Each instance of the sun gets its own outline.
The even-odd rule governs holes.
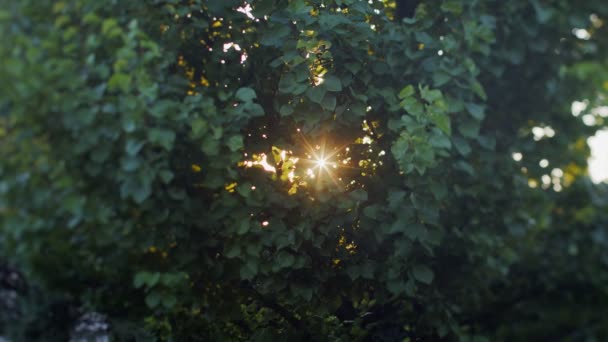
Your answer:
[[[329,163],[328,163],[326,158],[318,157],[315,161],[316,166],[321,169],[326,169]]]
[[[320,142],[319,145],[312,145],[307,141],[303,139],[307,148],[308,156],[309,159],[303,158],[303,161],[309,163],[310,167],[307,171],[308,176],[317,180],[317,182],[322,181],[322,179],[329,179],[336,185],[340,185],[339,178],[335,173],[340,165],[332,159],[342,150],[338,148],[328,149],[327,148],[324,141]],[[329,149],[331,152],[327,153]]]
[[[332,171],[332,165],[334,169],[337,165],[330,160],[333,155],[325,156],[323,149],[320,154],[316,154],[320,151],[311,151],[312,157],[309,161],[311,163],[311,167],[308,173],[312,178],[316,178],[319,182],[322,176],[324,175],[333,181],[336,185],[338,184]]]

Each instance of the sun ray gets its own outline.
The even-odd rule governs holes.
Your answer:
[[[292,183],[292,187],[303,186],[315,184],[319,186],[330,181],[337,187],[346,187],[350,180],[345,178],[341,170],[359,170],[363,176],[366,168],[361,165],[353,165],[352,156],[350,152],[353,144],[358,145],[357,141],[343,144],[342,146],[333,146],[328,143],[327,137],[323,136],[318,138],[316,143],[311,142],[301,130],[297,128],[296,140],[300,140],[302,148],[300,157],[295,157],[292,151],[273,146],[271,156],[265,153],[253,153],[250,160],[242,160],[238,165],[246,168],[255,167],[260,168],[267,172],[277,175],[281,175],[280,179]],[[296,171],[296,162],[300,165]],[[248,158],[248,152],[243,155]]]
[[[316,182],[321,182],[324,174],[337,186],[342,185],[342,181],[336,176],[334,170],[347,168],[350,169],[361,169],[345,165],[340,162],[332,160],[335,156],[346,149],[351,144],[347,143],[342,146],[334,148],[328,151],[326,139],[323,138],[320,144],[314,146],[298,128],[299,137],[301,140],[308,156],[308,158],[301,158],[302,161],[311,165],[311,166],[307,171],[307,175],[312,178],[316,178]]]

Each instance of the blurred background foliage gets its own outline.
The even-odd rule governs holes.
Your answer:
[[[384,341],[605,340],[608,336],[605,308],[608,303],[608,190],[605,184],[593,184],[588,177],[586,139],[605,125],[608,85],[608,4],[601,1],[385,0],[261,0],[257,1],[149,0],[141,2],[77,0],[49,1],[2,1],[0,12],[0,212],[0,333],[15,341],[65,341],[83,313],[94,312],[113,339],[121,341]]]

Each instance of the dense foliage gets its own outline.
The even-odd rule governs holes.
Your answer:
[[[0,333],[18,340],[65,340],[82,312],[103,312],[116,340],[203,341],[287,341],[540,340],[608,338],[608,269],[608,193],[605,185],[593,185],[586,176],[587,139],[606,119],[594,109],[607,100],[608,4],[601,1],[423,0],[417,5],[414,17],[400,17],[395,1],[317,0],[204,1],[200,0],[97,1],[91,0],[52,1],[2,1],[0,23],[0,261],[22,279],[2,283],[19,291],[17,303],[0,312]],[[570,111],[572,101],[588,99],[584,114],[595,120],[587,126]]]

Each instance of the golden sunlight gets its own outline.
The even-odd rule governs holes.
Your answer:
[[[325,137],[318,137],[314,144],[302,133],[301,129],[297,128],[296,133],[298,142],[303,149],[297,157],[291,150],[275,146],[271,146],[271,153],[244,153],[244,157],[250,158],[239,162],[238,166],[246,168],[258,168],[271,174],[272,179],[291,183],[288,193],[294,195],[299,187],[313,185],[312,179],[319,186],[329,182],[339,187],[345,185],[341,170],[350,169],[361,170],[361,175],[367,175],[362,171],[369,160],[362,160],[356,165],[352,165],[352,159],[349,153],[351,149],[350,145],[366,145],[370,146],[374,143],[373,132],[368,132],[363,136],[342,146],[329,146]],[[364,120],[363,125],[363,131],[371,130]],[[379,157],[386,155],[385,151],[380,151]],[[375,169],[377,163],[373,163],[373,168]],[[378,165],[383,165],[380,160]],[[370,147],[369,152],[373,152]]]
[[[318,167],[323,169],[327,167],[327,162],[326,160],[322,158],[318,158],[315,162]]]

